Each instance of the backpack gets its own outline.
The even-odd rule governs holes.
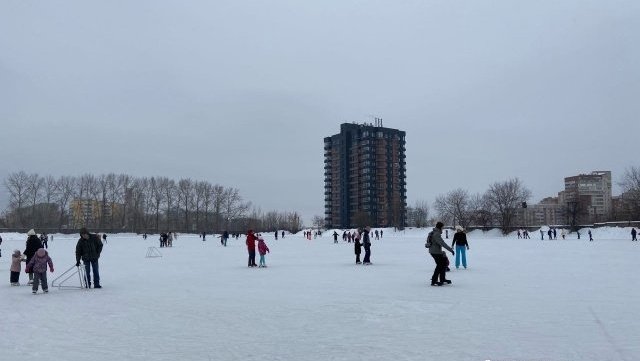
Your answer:
[[[429,232],[425,245],[425,248],[429,249],[432,245],[432,237],[433,231]]]

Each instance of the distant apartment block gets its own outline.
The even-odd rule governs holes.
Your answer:
[[[105,219],[112,217],[116,210],[122,208],[122,205],[109,202],[105,203],[92,199],[73,199],[70,204],[71,226],[77,228],[85,226],[95,226],[100,218]]]
[[[575,224],[581,224],[606,221],[614,211],[623,212],[621,204],[615,210],[613,206],[612,188],[611,171],[595,171],[589,174],[582,174],[564,178],[565,187],[564,191],[559,192],[557,197],[548,197],[534,205],[530,205],[526,208],[518,209],[517,214],[517,223],[521,226],[563,225],[572,224],[575,216]]]
[[[353,228],[364,222],[374,227],[395,226],[404,226],[406,222],[406,177],[405,132],[383,127],[381,120],[376,120],[376,124],[363,124],[347,123],[341,124],[340,133],[324,138],[325,214],[326,227],[345,228]]]
[[[562,202],[562,191],[558,197],[548,197],[539,202],[538,204],[530,205],[527,208],[519,209],[517,215],[519,226],[529,226],[552,225],[565,224],[566,221],[565,208]]]
[[[595,171],[589,174],[582,174],[565,178],[564,204],[569,208],[575,207],[579,216],[579,222],[597,222],[606,221],[612,210],[612,179],[610,171]]]

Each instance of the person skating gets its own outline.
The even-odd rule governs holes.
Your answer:
[[[37,250],[43,247],[41,242],[33,228],[27,232],[28,238],[26,242],[26,247],[23,253],[26,257],[26,263],[30,262],[32,258],[35,254]],[[29,285],[33,284],[33,276],[34,278],[33,272],[27,271],[29,279],[28,283]]]
[[[333,234],[334,242],[334,243],[338,243],[338,234],[335,230]]]
[[[246,240],[246,244],[248,252],[248,267],[256,267],[255,258],[256,237],[252,229],[248,230]]]
[[[85,267],[87,282],[86,287],[90,288],[92,284],[91,281],[91,270],[93,270],[93,284],[94,288],[102,288],[100,283],[99,264],[99,259],[103,248],[103,244],[100,238],[97,234],[90,234],[88,230],[83,227],[80,231],[80,237],[76,246],[76,267],[80,267],[80,260],[82,260]]]
[[[42,289],[44,293],[48,293],[47,268],[48,264],[50,272],[54,272],[54,268],[52,260],[48,253],[44,248],[40,248],[28,263],[26,267],[34,274],[34,278],[32,288],[32,293],[36,294],[40,283],[42,283]]]
[[[451,284],[451,281],[446,279],[446,259],[445,254],[441,247],[443,247],[450,251],[454,256],[455,254],[454,250],[447,245],[442,238],[442,227],[445,225],[441,222],[437,222],[436,226],[433,229],[428,235],[425,247],[427,247],[436,264],[431,280],[431,286],[441,286],[444,284]]]
[[[592,232],[593,231],[589,230],[588,229],[589,241],[593,241]]]
[[[631,233],[632,237],[632,241],[637,241],[637,232],[635,228],[632,228]]]
[[[20,250],[16,249],[12,255],[12,261],[10,269],[10,282],[11,286],[19,286],[19,279],[21,271],[21,262],[26,262],[26,256],[21,254]]]
[[[363,231],[362,234],[362,245],[365,251],[365,255],[363,261],[363,265],[371,265],[370,259],[371,253],[370,229],[368,225]]]
[[[455,258],[455,266],[457,270],[460,265],[460,261],[462,261],[462,264],[465,269],[467,268],[466,255],[466,251],[469,247],[466,235],[462,226],[456,226],[456,232],[454,235],[452,243],[452,248],[456,247],[455,248],[456,255]]]
[[[266,253],[270,253],[270,251],[264,240],[260,235],[258,238],[258,251],[260,256],[259,263],[259,267],[268,267],[266,266],[265,257]]]
[[[357,235],[353,238],[354,246],[354,252],[356,256],[356,264],[361,264],[360,257],[362,245],[360,242],[360,237],[361,236]]]

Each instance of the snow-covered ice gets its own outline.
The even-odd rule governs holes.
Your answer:
[[[540,241],[536,232],[531,233],[532,240],[519,240],[513,235],[504,238],[497,232],[470,232],[469,269],[449,272],[452,286],[432,287],[428,283],[435,264],[423,246],[427,229],[412,229],[397,233],[387,229],[382,240],[372,240],[372,266],[354,265],[353,245],[341,241],[334,245],[331,230],[310,241],[298,234],[274,241],[272,233],[264,235],[271,252],[266,258],[268,268],[247,268],[245,239],[231,239],[227,248],[210,235],[204,243],[195,235],[180,235],[172,248],[160,248],[163,257],[145,258],[148,246],[158,246],[157,235],[145,239],[133,234],[109,235],[100,260],[102,290],[62,290],[51,287],[49,294],[32,295],[23,272],[20,287],[9,286],[10,251],[24,248],[26,235],[3,233],[0,293],[2,316],[0,324],[0,360],[262,360],[502,360],[507,361],[640,360],[639,274],[635,269],[640,243],[630,241],[630,228],[595,228],[593,242],[570,235],[567,240]],[[74,248],[78,237],[56,234],[49,248],[56,272],[49,275],[49,282],[75,263]]]

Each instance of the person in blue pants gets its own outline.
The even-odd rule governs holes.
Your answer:
[[[460,261],[462,264],[465,269],[467,268],[466,255],[466,250],[469,250],[469,246],[464,228],[460,226],[456,226],[456,232],[454,235],[452,243],[452,248],[456,247],[455,248],[455,266],[457,270],[460,265]]]

